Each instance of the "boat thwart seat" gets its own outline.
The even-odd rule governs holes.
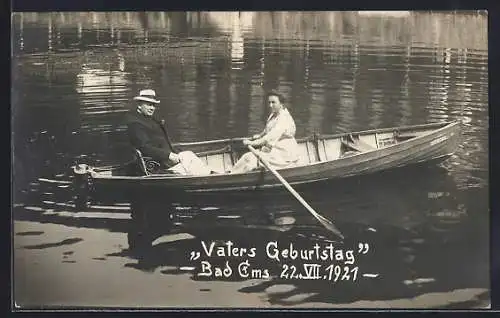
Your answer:
[[[349,149],[360,152],[365,152],[373,150],[378,148],[375,145],[375,147],[369,144],[360,138],[360,136],[355,137],[351,134],[343,138],[342,137],[341,143]]]
[[[320,158],[318,158],[318,154],[316,150],[316,148],[313,142],[311,141],[305,141],[303,142],[299,142],[298,145],[299,157],[297,163],[297,165],[311,164],[320,160]]]
[[[204,162],[214,171],[221,173],[225,171],[229,170],[233,167],[234,163],[232,149],[230,145],[225,146],[225,147],[211,151],[197,152],[196,155]]]

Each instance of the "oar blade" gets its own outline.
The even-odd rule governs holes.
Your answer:
[[[345,238],[342,233],[338,230],[334,224],[330,221],[328,222],[322,222],[325,227],[326,228],[335,234],[343,240]]]
[[[261,161],[264,165],[285,187],[314,217],[323,225],[329,230],[338,236],[342,239],[344,239],[344,237],[331,221],[325,218],[316,212],[293,188],[274,168],[270,166],[268,162],[250,145],[247,145],[248,149]]]

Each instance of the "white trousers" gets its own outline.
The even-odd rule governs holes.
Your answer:
[[[168,169],[169,170],[177,174],[184,175],[208,175],[211,173],[211,169],[207,166],[205,162],[204,162],[191,151],[183,151],[178,154],[180,158],[180,163]]]

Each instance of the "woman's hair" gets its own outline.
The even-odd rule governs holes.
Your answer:
[[[275,90],[271,90],[266,93],[266,99],[270,97],[270,96],[274,96],[278,97],[279,102],[282,104],[285,102],[285,99],[283,95],[277,91]]]

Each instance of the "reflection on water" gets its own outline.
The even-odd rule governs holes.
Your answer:
[[[15,201],[25,206],[17,218],[128,232],[127,222],[78,218],[61,214],[72,202],[64,193],[64,183],[49,189],[34,189],[28,185],[39,177],[63,177],[76,158],[92,163],[100,162],[115,163],[129,160],[123,114],[133,106],[131,99],[141,88],[154,88],[162,101],[157,111],[166,119],[173,140],[192,141],[250,135],[262,129],[268,111],[263,102],[264,89],[278,88],[285,94],[287,106],[296,120],[298,137],[317,132],[330,133],[449,120],[463,120],[462,142],[455,155],[441,166],[445,170],[421,172],[404,171],[399,174],[344,181],[304,195],[319,211],[334,219],[349,237],[366,237],[377,245],[377,256],[367,261],[367,266],[392,275],[385,293],[375,281],[352,289],[343,286],[337,292],[322,284],[297,283],[290,291],[271,297],[275,305],[299,292],[309,294],[314,301],[333,302],[326,295],[334,294],[338,302],[362,298],[385,299],[414,295],[422,292],[418,284],[404,284],[419,278],[433,278],[425,287],[430,291],[487,286],[488,206],[487,21],[485,15],[469,13],[424,13],[402,12],[388,16],[370,12],[191,12],[181,13],[159,12],[18,13],[14,15],[13,90]],[[218,206],[219,211],[273,212],[294,213],[302,210],[285,195],[283,199],[261,197],[243,201],[238,207]],[[156,250],[168,247],[173,256],[163,259],[146,253],[137,261],[156,266],[184,264],[174,254],[183,253],[190,243],[178,242],[155,246]],[[248,227],[236,230],[241,243],[262,234]],[[232,229],[217,232],[193,233],[196,237],[224,234],[222,239],[232,239]],[[312,237],[298,226],[282,235],[293,237]],[[285,283],[277,280],[254,286],[256,291]],[[116,205],[110,208],[115,212],[126,213],[127,207]],[[314,224],[314,220],[297,218],[297,224]],[[383,260],[390,256],[396,260],[390,266]],[[477,256],[466,259],[464,250]]]
[[[197,275],[201,270],[200,263],[188,259],[186,251],[201,250],[201,241],[222,243],[230,240],[237,246],[246,248],[257,247],[258,255],[248,260],[253,266],[271,271],[268,279],[256,279],[252,284],[240,289],[240,293],[266,293],[271,305],[286,305],[316,302],[331,304],[344,304],[366,299],[374,301],[409,298],[428,293],[444,292],[466,288],[481,288],[488,285],[487,268],[487,249],[482,248],[489,235],[484,230],[488,220],[481,216],[487,208],[485,201],[472,203],[478,192],[457,189],[454,181],[443,168],[418,170],[407,169],[329,184],[329,188],[303,194],[317,210],[329,217],[333,217],[346,236],[344,244],[333,243],[336,248],[355,248],[359,242],[367,242],[372,253],[356,257],[359,270],[359,278],[356,283],[342,281],[334,282],[326,280],[292,280],[279,277],[283,267],[265,256],[265,244],[277,240],[282,247],[293,243],[296,249],[310,248],[315,244],[329,244],[333,238],[284,195],[266,198],[262,204],[276,213],[288,213],[297,218],[296,226],[276,228],[261,222],[247,223],[236,219],[224,220],[205,217],[198,222],[194,220],[162,237],[161,227],[151,228],[153,243],[152,248],[125,249],[98,257],[104,260],[114,257],[126,258],[125,267],[159,275],[189,275],[190,279],[202,282],[208,279]],[[57,185],[39,185],[37,191],[45,200],[16,211],[17,219],[87,228],[102,228],[119,232],[131,232],[126,206],[100,207],[100,213],[80,212],[78,217],[67,211],[68,206],[57,203],[64,200]],[[234,213],[243,215],[242,205],[221,203],[218,208],[222,215]],[[24,248],[48,248],[52,246],[75,243],[82,239],[71,238],[60,242],[50,242]],[[189,206],[181,206],[175,213],[178,217],[191,214]],[[250,280],[236,275],[217,280],[238,282]],[[209,258],[211,266],[224,266],[224,258]],[[404,176],[410,174],[414,176],[411,187],[407,186]],[[234,266],[246,259],[231,258],[230,263]],[[302,266],[300,262],[290,261],[288,265]],[[333,205],[328,193],[335,193]],[[208,215],[215,208],[203,208]],[[374,275],[362,278],[361,273]],[[212,226],[205,226],[210,218]]]

